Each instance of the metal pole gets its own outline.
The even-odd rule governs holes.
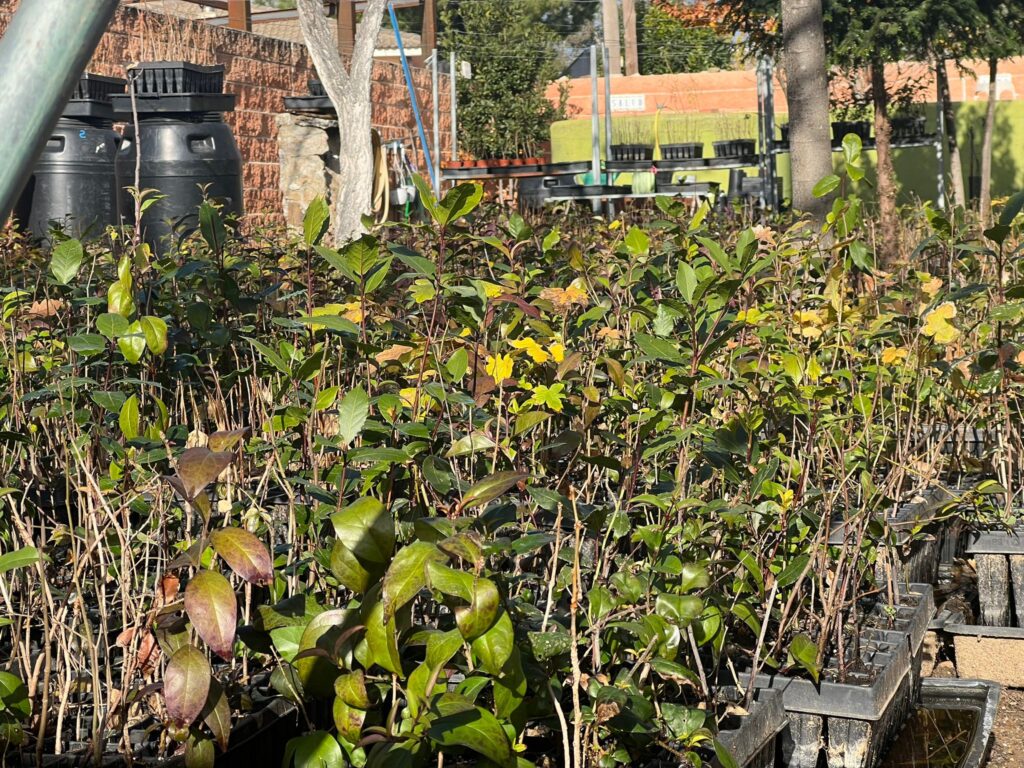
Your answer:
[[[454,51],[450,53],[450,96],[451,160],[454,162],[458,161],[458,155],[457,108],[456,55]]]
[[[393,3],[389,2],[388,7],[393,29],[398,45],[401,60],[413,111],[429,177],[431,179],[435,194],[439,193],[436,174],[431,155],[431,150],[426,139],[425,131],[418,103],[416,91],[401,35]]]
[[[6,162],[0,164],[0,217],[6,220],[55,126],[76,82],[81,76],[118,5],[118,0],[79,0],[71,4],[64,0],[35,0],[21,3],[0,43],[0,112],[4,117]]]
[[[432,51],[432,94],[433,128],[433,154],[438,162],[438,168],[435,169],[435,176],[434,183],[435,189],[440,189],[441,176],[440,167],[441,158],[440,143],[439,112],[439,69],[438,52],[435,47]]]
[[[939,209],[944,211],[946,206],[945,175],[945,155],[947,144],[947,126],[941,97],[937,105],[937,139],[936,143],[937,181],[937,205]],[[945,73],[939,73],[937,67],[937,79]],[[944,62],[937,65],[944,68]]]
[[[611,88],[611,79],[609,63],[609,50],[607,46],[603,46],[603,55],[605,83],[605,157],[606,161],[612,158],[611,148],[613,141],[612,109]]]
[[[594,184],[600,185],[601,181],[600,127],[598,87],[597,46],[592,44],[591,49],[592,132],[592,170],[594,177]]]

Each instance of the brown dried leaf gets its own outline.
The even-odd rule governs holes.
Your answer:
[[[396,344],[382,351],[375,355],[375,359],[378,364],[383,364],[387,362],[400,360],[407,353],[414,351],[414,348],[399,344]]]

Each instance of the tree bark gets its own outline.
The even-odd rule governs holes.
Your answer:
[[[896,184],[891,143],[891,124],[888,112],[888,98],[885,79],[884,62],[874,61],[870,65],[872,98],[874,110],[874,127],[877,161],[877,181],[880,223],[880,241],[890,252],[881,254],[881,263],[892,263],[898,256],[898,223],[896,207]]]
[[[388,0],[369,0],[358,28],[353,52],[347,68],[339,53],[337,44],[331,33],[329,19],[324,15],[322,0],[298,0],[297,5],[301,29],[316,70],[339,117],[339,152],[340,176],[336,183],[334,206],[334,232],[336,245],[341,245],[363,234],[362,215],[371,213],[374,160],[371,139],[371,80],[376,40]]]
[[[815,184],[833,171],[830,136],[829,99],[821,0],[782,0],[784,65],[789,115],[790,147],[792,170],[793,208],[811,213],[821,220],[831,207],[829,200],[815,197],[812,192]]]
[[[945,59],[938,59],[936,66],[936,78],[939,97],[939,107],[944,116],[947,146],[949,153],[953,200],[955,206],[964,208],[967,204],[961,155],[957,137],[956,120],[950,93]]]
[[[988,62],[989,70],[988,101],[986,111],[982,146],[979,209],[982,225],[987,227],[991,219],[991,188],[993,137],[995,125],[996,106],[998,97],[997,84],[998,59],[990,58]]]
[[[625,72],[627,76],[639,74],[638,39],[635,0],[622,0],[623,34],[625,53]]]

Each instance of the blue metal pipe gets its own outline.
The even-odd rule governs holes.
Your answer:
[[[439,181],[434,166],[419,108],[418,101],[410,69],[393,3],[389,1],[388,8],[393,29],[397,40],[400,56],[420,139],[424,154],[428,172],[435,195],[440,194]]]
[[[5,129],[5,162],[0,164],[0,218],[6,220],[59,118],[76,82],[80,78],[118,5],[118,0],[23,0],[0,43],[0,109]]]

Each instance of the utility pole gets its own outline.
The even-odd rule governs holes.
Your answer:
[[[622,0],[622,6],[625,54],[625,72],[626,76],[639,74],[638,44],[635,0]]]
[[[605,60],[605,76],[621,75],[621,48],[619,28],[619,21],[618,0],[603,0],[602,8],[603,12],[602,20],[604,47],[611,56]]]

